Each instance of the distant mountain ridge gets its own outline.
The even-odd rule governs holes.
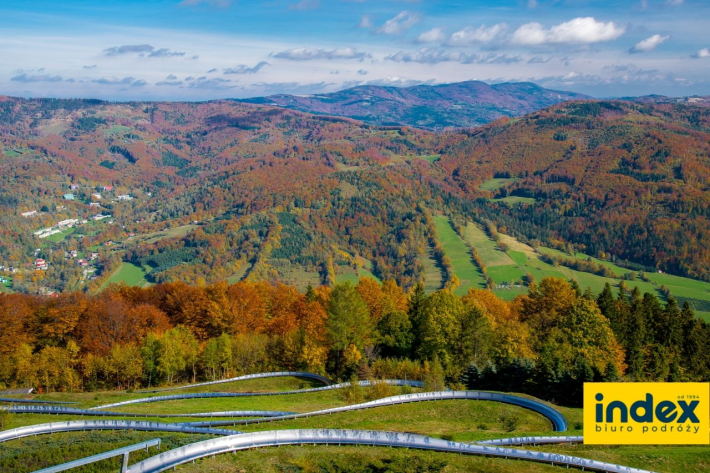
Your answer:
[[[408,87],[376,86],[372,85],[355,87],[332,93],[303,96],[283,94],[239,100],[246,103],[269,105],[316,114],[348,117],[376,125],[407,126],[433,130],[452,128],[464,128],[480,126],[502,117],[517,117],[565,101],[592,98],[582,94],[546,89],[530,82],[490,84],[479,81],[468,81],[441,85],[420,85]]]

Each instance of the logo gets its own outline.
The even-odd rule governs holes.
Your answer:
[[[584,444],[710,444],[710,383],[584,383]]]

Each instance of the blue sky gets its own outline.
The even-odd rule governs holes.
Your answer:
[[[90,97],[117,100],[199,100],[267,95],[278,93],[308,94],[328,92],[363,84],[408,86],[474,80],[490,82],[532,81],[546,87],[581,92],[601,97],[651,94],[682,95],[710,95],[710,4],[707,0],[631,0],[627,1],[571,0],[450,1],[440,0],[77,0],[0,0],[0,94],[41,97]]]

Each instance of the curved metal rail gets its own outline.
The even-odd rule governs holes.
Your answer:
[[[583,443],[583,436],[538,436],[536,437],[518,437],[477,441],[476,443],[481,445],[498,446],[534,445],[559,444]]]
[[[22,427],[5,431],[0,431],[0,443],[3,442],[29,436],[60,432],[94,430],[129,430],[175,432],[186,433],[219,435],[226,436],[233,435],[236,431],[222,429],[204,428],[174,423],[147,422],[141,421],[111,420],[104,420],[100,421],[71,421],[41,424]]]
[[[151,473],[163,471],[207,456],[248,449],[286,445],[312,444],[317,445],[361,445],[394,447],[486,456],[538,462],[593,471],[621,473],[651,473],[644,470],[577,457],[550,453],[448,441],[420,435],[390,432],[329,429],[307,430],[303,429],[260,432],[236,435],[194,443],[156,455],[129,467],[127,471],[131,473]]]
[[[160,450],[161,439],[155,439],[109,451],[50,467],[38,470],[34,473],[56,473],[64,471],[93,463],[118,456],[123,456],[121,473],[125,473],[128,465],[129,453],[139,450],[144,449],[148,452],[149,447],[155,446]]]
[[[287,371],[276,372],[249,374],[227,379],[193,384],[167,388],[163,388],[151,390],[141,390],[136,392],[143,393],[152,393],[169,391],[199,387],[233,382],[254,379],[276,377],[294,377],[312,379],[320,382],[327,386],[334,384],[327,378],[317,374],[307,372]]]
[[[525,408],[541,414],[552,422],[554,431],[562,432],[567,430],[567,421],[561,413],[544,403],[519,396],[494,392],[478,391],[444,391],[442,392],[428,392],[394,396],[364,403],[347,406],[289,415],[259,419],[251,419],[203,423],[191,423],[191,425],[238,425],[296,419],[356,410],[415,402],[461,399],[500,402]]]
[[[58,406],[15,405],[9,406],[0,406],[0,411],[6,411],[19,414],[24,413],[38,414],[61,415],[100,416],[123,417],[158,417],[162,418],[181,417],[272,417],[294,414],[294,412],[256,410],[238,411],[227,411],[198,413],[178,414],[133,413],[127,413],[98,410],[92,410]]]
[[[93,407],[91,410],[98,410],[131,404],[146,403],[172,400],[187,399],[210,398],[233,397],[271,396],[280,395],[289,395],[316,392],[338,389],[350,386],[350,383],[341,383],[333,385],[315,388],[288,391],[266,392],[238,392],[216,393],[193,393],[159,396],[137,399]],[[384,380],[387,384],[395,386],[408,386],[421,388],[424,384],[420,381],[402,380]],[[371,381],[359,381],[360,386],[369,386]]]

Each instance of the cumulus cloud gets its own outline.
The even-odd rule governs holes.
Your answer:
[[[93,65],[87,65],[83,66],[83,69],[93,69],[97,68],[97,65],[95,64]]]
[[[252,67],[242,64],[236,66],[231,68],[224,69],[223,74],[251,74],[256,73],[262,68],[269,65],[269,63],[265,61],[262,61]]]
[[[361,69],[357,71],[357,74],[360,75],[367,75],[368,73],[368,71],[364,69]]]
[[[174,57],[185,56],[186,52],[177,52],[164,48],[157,49],[151,45],[147,44],[143,44],[139,45],[124,45],[108,48],[103,50],[104,55],[109,56],[116,56],[130,54],[137,54],[142,57]]]
[[[134,87],[141,87],[147,85],[147,82],[141,79],[136,79],[132,77],[117,78],[113,77],[104,77],[92,80],[93,83],[104,85],[120,85]]]
[[[294,48],[271,55],[276,58],[301,61],[306,60],[327,60],[354,59],[361,60],[372,56],[368,53],[359,51],[353,48],[348,47],[346,48],[338,48],[330,50],[315,48]]]
[[[394,17],[386,21],[376,32],[380,34],[391,35],[401,35],[419,22],[420,18],[418,14],[410,12],[405,10],[401,12]]]
[[[422,43],[427,43],[440,42],[444,40],[445,36],[442,28],[435,27],[431,29],[420,34],[417,39],[417,42]]]
[[[460,46],[469,45],[475,43],[484,43],[492,41],[499,35],[505,32],[508,27],[505,23],[500,23],[487,28],[485,24],[477,28],[467,27],[452,34],[449,40],[449,45]]]
[[[663,36],[656,34],[652,36],[639,42],[630,49],[629,52],[634,53],[638,53],[649,52],[653,50],[658,46],[670,39],[670,35]]]
[[[549,44],[588,44],[609,41],[617,39],[625,33],[626,27],[615,23],[598,21],[592,17],[579,17],[546,29],[542,24],[534,22],[522,25],[513,33],[512,42],[516,44],[528,46],[535,46]]]
[[[38,82],[60,82],[63,80],[61,76],[55,75],[53,76],[48,74],[34,75],[33,74],[29,75],[26,73],[22,73],[15,76],[10,79],[11,81],[27,83]]]
[[[691,56],[691,57],[696,58],[709,58],[710,56],[710,48],[705,48],[701,49]]]
[[[468,54],[463,52],[423,48],[413,52],[408,52],[400,51],[385,57],[385,60],[404,63],[412,62],[410,63],[434,64],[444,62],[455,62],[463,64],[508,64],[521,62],[522,58],[518,56],[500,55],[491,53],[489,54]]]

